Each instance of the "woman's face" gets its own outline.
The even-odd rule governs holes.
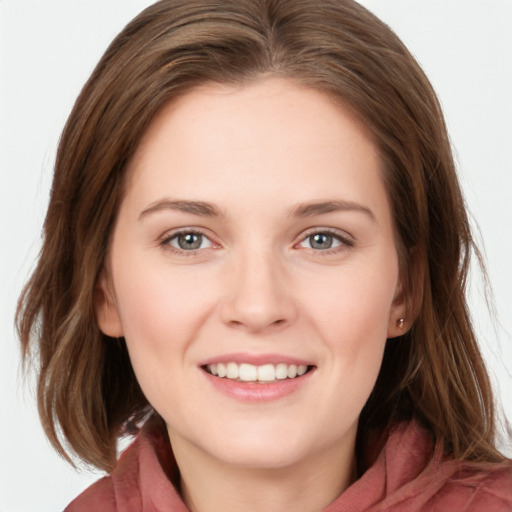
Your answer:
[[[398,335],[397,320],[405,310],[398,288],[398,265],[390,207],[381,176],[382,171],[376,147],[349,113],[320,92],[277,79],[264,79],[243,87],[211,85],[199,88],[167,105],[155,118],[130,164],[126,193],[115,225],[106,275],[99,283],[105,294],[97,302],[98,321],[105,334],[125,337],[134,370],[147,399],[165,420],[174,449],[181,453],[190,451],[213,460],[240,466],[266,468],[285,467],[327,453],[353,453],[358,418],[379,374],[386,338]]]

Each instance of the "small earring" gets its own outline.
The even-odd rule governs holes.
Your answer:
[[[398,318],[396,322],[396,326],[400,329],[402,329],[404,326],[404,322],[405,322],[404,318]]]

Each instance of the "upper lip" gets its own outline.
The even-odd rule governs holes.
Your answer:
[[[254,365],[255,366],[261,366],[267,364],[272,364],[276,365],[280,363],[291,365],[296,365],[313,366],[313,362],[292,356],[277,354],[260,354],[238,353],[230,353],[212,357],[200,362],[199,366],[203,366],[220,363],[225,364],[232,362],[239,364],[245,363]]]

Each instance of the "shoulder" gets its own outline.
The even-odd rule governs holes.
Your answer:
[[[141,500],[140,489],[138,484],[140,439],[138,437],[122,455],[111,475],[102,478],[90,486],[68,505],[64,512],[88,512],[97,510],[103,512],[139,512],[141,508]]]
[[[463,463],[460,468],[445,484],[439,491],[435,500],[437,507],[442,506],[447,509],[462,510],[469,512],[512,512],[512,467],[511,463],[478,465],[469,463]]]
[[[64,512],[89,512],[93,511],[110,512],[135,512],[161,510],[180,512],[184,512],[188,510],[184,504],[175,486],[178,480],[178,471],[163,423],[157,418],[148,420],[131,445],[123,452],[111,474],[99,480],[83,492],[66,508]]]
[[[385,446],[374,466],[380,466],[380,472],[384,475],[386,494],[371,510],[382,512],[440,512],[453,511],[476,512],[512,512],[512,464],[509,460],[501,463],[479,463],[454,459],[445,456],[442,444],[433,442],[432,436],[415,422],[399,425],[391,431]]]
[[[117,512],[117,509],[114,488],[111,477],[104,477],[89,487],[74,500],[71,502],[65,510],[65,512],[83,512],[95,510],[100,510],[103,512]]]

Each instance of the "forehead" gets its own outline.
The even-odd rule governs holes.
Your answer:
[[[147,201],[160,193],[181,194],[197,199],[203,196],[229,189],[229,193],[243,195],[249,192],[279,197],[279,192],[298,202],[332,194],[346,195],[348,200],[362,200],[364,196],[376,196],[372,200],[382,200],[383,187],[379,154],[363,125],[350,111],[324,93],[283,79],[267,78],[242,86],[210,84],[199,87],[165,105],[155,117],[145,134],[129,166],[128,194],[135,191]]]

